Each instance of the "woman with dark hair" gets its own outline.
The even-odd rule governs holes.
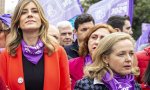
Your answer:
[[[74,58],[70,60],[69,61],[70,76],[71,78],[72,84],[71,82],[72,86],[72,90],[73,90],[75,83],[75,82],[83,77],[83,70],[84,66],[85,66],[92,63],[92,59],[91,57],[93,53],[93,52],[96,48],[100,40],[107,35],[111,33],[116,32],[116,30],[115,30],[110,26],[106,24],[98,24],[93,27],[94,28],[89,29],[89,32],[88,32],[86,37],[82,44],[79,48],[79,53],[80,57]]]
[[[149,63],[145,72],[143,79],[144,83],[141,85],[142,89],[143,90],[150,90],[150,60]]]
[[[150,62],[150,45],[149,47],[150,41],[150,31],[148,35],[145,36],[149,36],[148,37],[146,41],[149,41],[145,44],[141,45],[141,51],[137,51],[136,54],[138,62],[138,66],[140,70],[140,75],[136,78],[139,83],[142,84],[142,89],[146,88],[145,85],[144,85],[142,83],[144,82],[142,78],[143,78],[145,72],[149,62]],[[147,32],[149,31],[146,31],[143,33]]]

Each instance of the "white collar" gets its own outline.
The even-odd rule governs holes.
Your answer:
[[[104,84],[104,83],[100,81],[96,78],[94,78],[94,83],[93,81],[94,86],[96,84]]]

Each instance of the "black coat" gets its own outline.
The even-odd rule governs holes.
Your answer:
[[[77,39],[72,45],[66,46],[64,48],[67,54],[68,58],[69,59],[79,57],[78,50],[79,46],[78,45]]]

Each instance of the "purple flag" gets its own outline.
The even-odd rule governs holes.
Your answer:
[[[82,8],[80,4],[79,0],[40,0],[41,3],[43,7],[48,20],[49,20],[49,22],[55,25],[60,21],[68,20],[78,15],[82,14]]]
[[[133,0],[103,0],[97,3],[92,5],[87,12],[87,13],[91,14],[94,18],[96,23],[102,23],[107,21],[110,16],[117,15],[122,15],[120,16],[128,15],[130,18],[132,23],[133,8]]]
[[[142,23],[142,33],[143,33],[148,30],[150,30],[150,23]]]
[[[4,14],[0,16],[0,20],[5,24],[10,27],[11,23],[11,15],[9,14]]]
[[[150,24],[148,23],[142,23],[142,34],[141,35],[136,42],[136,51],[138,51],[138,49],[139,49],[141,45],[149,43],[148,38],[149,38],[150,30]]]

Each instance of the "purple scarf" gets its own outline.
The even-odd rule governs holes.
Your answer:
[[[92,63],[92,59],[90,55],[91,54],[89,54],[85,56],[85,65],[88,65]]]
[[[112,79],[110,79],[110,74],[107,72],[103,78],[102,80],[103,82],[107,87],[108,88],[110,89],[108,90],[134,90],[134,76],[131,74],[129,74],[125,76],[121,76],[117,74],[114,75]]]
[[[23,39],[22,42],[21,40],[23,54],[27,59],[28,60],[32,63],[35,64],[37,64],[42,56],[43,56],[44,46],[43,42],[40,40],[38,40],[37,44],[34,46],[28,46]]]

